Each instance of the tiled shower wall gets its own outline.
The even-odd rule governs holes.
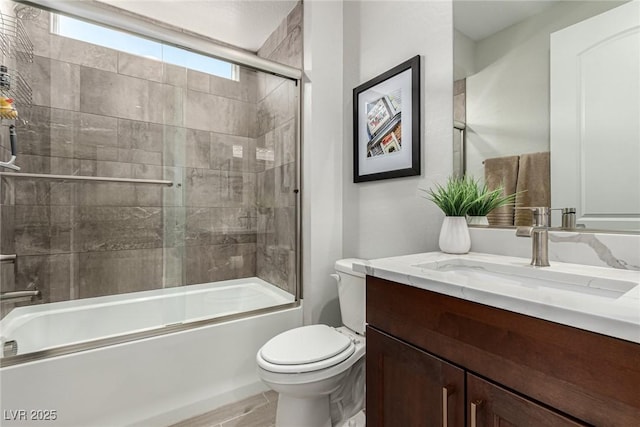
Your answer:
[[[12,192],[4,179],[0,179],[0,255],[11,255],[15,253],[13,222],[14,214],[14,202]],[[15,290],[15,273],[14,262],[0,262],[0,292]],[[6,162],[10,160],[11,156],[9,133],[9,126],[13,121],[0,119],[0,161]],[[3,43],[0,53],[0,63],[11,70],[15,70],[24,58],[20,58],[15,55],[17,44],[9,44]],[[0,1],[0,11],[3,15],[2,22],[2,36],[4,41],[11,41],[16,40],[4,35],[7,34],[12,36],[16,33],[11,31],[4,25],[10,22],[4,19],[13,15],[13,2]],[[0,317],[2,317],[9,308],[9,304],[0,304]],[[14,96],[14,94],[2,88],[0,94],[7,97]],[[15,79],[10,80],[12,89],[16,89]],[[21,108],[22,98],[13,105]],[[0,171],[6,171],[10,169],[0,168]]]
[[[3,265],[2,290],[39,288],[43,293],[41,303],[244,277],[259,276],[285,289],[293,291],[295,266],[295,223],[293,185],[295,178],[295,83],[241,68],[238,82],[50,34],[48,13],[42,12],[36,20],[24,22],[35,45],[35,59],[26,72],[34,92],[33,107],[19,111],[29,123],[18,127],[20,172],[106,176],[174,180],[174,187],[116,183],[88,183],[2,178],[2,252],[17,253],[16,275]],[[3,304],[3,314],[10,308]]]

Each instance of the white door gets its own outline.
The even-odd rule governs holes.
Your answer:
[[[552,207],[575,207],[577,211],[577,222],[590,228],[636,230],[640,229],[640,1],[635,0],[567,28],[551,34],[550,107],[551,189]]]

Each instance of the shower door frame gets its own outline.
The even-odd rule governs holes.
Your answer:
[[[302,111],[303,99],[302,70],[272,61],[233,47],[218,45],[215,40],[182,31],[178,28],[130,13],[124,13],[118,8],[93,2],[82,2],[63,0],[36,0],[32,1],[12,0],[15,2],[52,12],[66,15],[166,44],[205,55],[257,71],[270,74],[293,81],[296,87],[297,102],[295,106],[296,140],[295,146],[296,150],[295,187],[293,191],[295,196],[295,285],[294,302],[220,317],[158,327],[148,331],[125,334],[119,336],[88,341],[14,356],[0,357],[0,368],[6,367],[79,352],[192,329],[252,316],[299,307],[301,303],[302,293],[302,170]]]

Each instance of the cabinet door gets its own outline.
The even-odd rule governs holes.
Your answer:
[[[464,427],[464,371],[431,355],[370,327],[367,327],[366,380],[367,385],[366,404],[366,427],[396,427],[400,426],[415,427],[435,427],[439,426]]]
[[[542,426],[549,427],[566,427],[585,426],[548,409],[540,405],[477,377],[471,374],[467,374],[467,402],[469,427],[538,427]]]

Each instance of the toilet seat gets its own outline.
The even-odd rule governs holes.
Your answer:
[[[277,373],[300,373],[318,371],[336,365],[350,357],[355,351],[355,345],[349,337],[325,325],[311,325],[290,330],[280,334],[269,341],[259,350],[256,360],[259,366],[265,370]]]

